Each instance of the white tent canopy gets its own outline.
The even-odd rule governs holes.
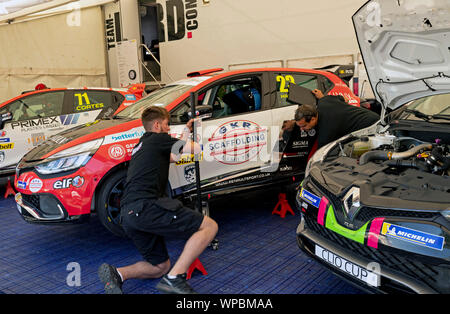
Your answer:
[[[39,82],[51,87],[72,87],[87,86],[104,87],[108,86],[106,64],[104,29],[101,9],[100,5],[108,1],[78,1],[56,0],[38,4],[6,15],[0,15],[0,103],[18,95],[23,91],[33,89]],[[60,6],[55,6],[56,2]]]

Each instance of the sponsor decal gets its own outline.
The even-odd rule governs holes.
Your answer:
[[[7,133],[6,131],[1,131],[0,133],[0,137],[5,137]]]
[[[235,120],[223,124],[216,129],[208,140],[208,148],[212,157],[220,163],[231,165],[244,163],[256,157],[264,146],[267,145],[267,129],[263,129],[256,123],[246,120]]]
[[[217,186],[222,186],[230,184],[235,184],[248,182],[250,181],[262,179],[267,177],[271,175],[270,171],[265,173],[261,173],[249,176],[232,179],[223,181],[220,181],[215,184]]]
[[[120,142],[124,141],[140,139],[145,132],[144,128],[142,127],[137,127],[124,132],[113,134],[105,137],[104,144],[108,144]]]
[[[194,183],[196,180],[195,169],[195,165],[189,165],[184,168],[184,176],[187,182],[192,183]]]
[[[95,104],[89,104],[79,105],[75,108],[77,112],[78,111],[84,111],[96,109],[100,109],[104,107],[104,104],[102,103],[99,103]]]
[[[58,121],[58,116],[53,116],[55,117],[48,117],[30,120],[24,121],[16,121],[11,123],[11,127],[12,129],[19,128],[26,131],[35,130],[46,129],[50,128],[59,127],[63,121],[62,117],[67,117],[65,116],[61,116],[61,121]]]
[[[37,146],[44,141],[45,141],[46,138],[45,133],[34,133],[36,134],[31,134],[31,137],[28,138],[28,143],[34,145],[32,146]]]
[[[83,185],[85,181],[84,177],[80,176],[77,176],[73,178],[67,178],[60,180],[54,182],[53,187],[55,189],[64,189],[69,188],[72,186],[78,188],[79,188]]]
[[[10,143],[8,144],[0,144],[0,150],[6,150],[13,149],[14,147],[14,143]]]
[[[55,135],[51,137],[50,140],[55,143],[61,145],[66,143],[69,142],[69,139],[63,136],[59,135]]]
[[[125,97],[127,101],[134,101],[136,100],[136,96],[133,94],[125,94]]]
[[[40,191],[43,186],[43,182],[38,178],[33,178],[29,184],[29,189],[31,192],[36,193]]]
[[[177,166],[189,164],[193,163],[196,161],[202,161],[203,159],[203,152],[202,150],[201,154],[196,155],[194,154],[187,154],[181,155],[180,160],[179,160],[175,163]],[[203,151],[203,145],[201,148],[202,148]]]
[[[302,188],[300,197],[307,202],[317,208],[319,208],[320,202],[321,202],[321,198],[308,191],[303,188]]]
[[[10,142],[10,138],[0,138],[0,143],[9,143]]]
[[[444,237],[439,236],[423,232],[416,230],[385,222],[382,227],[381,234],[385,235],[385,236],[405,241],[430,248],[442,251],[444,243]]]
[[[79,112],[78,114],[77,112],[76,114],[62,115],[60,117],[61,124],[66,125],[70,125],[75,124],[77,123],[80,116]]]
[[[126,150],[125,149],[122,145],[118,144],[115,144],[110,147],[109,146],[108,152],[109,156],[113,159],[118,160],[122,159],[126,154]]]
[[[18,181],[17,184],[17,188],[22,189],[26,189],[27,185],[26,182],[22,181]]]
[[[122,133],[118,135],[113,135],[111,136],[112,140],[116,142],[140,138],[146,132],[136,130],[136,131],[129,133]]]

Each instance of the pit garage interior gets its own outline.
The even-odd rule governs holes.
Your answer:
[[[362,98],[374,98],[356,40],[351,17],[367,0],[319,0],[314,2],[303,0],[0,0],[0,104],[44,83],[51,88],[82,87],[123,88],[136,84],[145,84],[145,92],[149,93],[173,81],[185,79],[188,72],[221,67],[226,71],[250,68],[308,68],[321,69],[330,65],[350,65],[354,74],[348,84],[351,90]],[[217,246],[211,245],[200,255],[197,266],[191,269],[188,282],[201,294],[230,295],[344,295],[365,295],[369,292],[334,273],[299,248],[296,231],[302,214],[292,201],[287,205],[280,196],[288,194],[285,187],[259,188],[255,190],[210,200],[209,215],[218,223]],[[141,256],[129,239],[116,236],[104,228],[95,213],[84,223],[62,224],[31,224],[24,221],[18,211],[13,185],[14,176],[0,179],[0,294],[104,294],[104,284],[100,282],[97,271],[100,265],[106,263],[119,267],[141,261]],[[123,285],[123,294],[160,294],[156,287],[160,279],[129,279]],[[182,31],[169,16],[158,16],[159,8],[177,10],[186,9],[186,29]],[[172,265],[183,250],[185,239],[167,238],[167,245]],[[279,210],[281,205],[290,207],[283,214]],[[217,4],[220,16],[212,13]]]
[[[135,38],[134,7],[129,5],[134,0],[110,1],[75,1],[53,0],[20,1],[0,0],[1,23],[0,94],[2,102],[43,83],[50,87],[93,86],[100,87],[116,87],[137,81],[123,81],[115,62],[119,55],[109,50],[122,38]],[[275,190],[269,193],[262,191],[266,195],[262,201],[261,194],[231,198],[225,207],[221,201],[212,205],[211,216],[219,223],[219,249],[207,248],[200,258],[207,274],[195,269],[190,280],[200,293],[217,294],[360,294],[365,292],[344,281],[308,257],[298,248],[295,231],[300,219],[300,212],[295,208],[283,218],[273,212],[279,196]],[[13,192],[7,190],[3,181],[0,204],[0,294],[103,294],[103,286],[97,275],[98,266],[105,261],[116,266],[137,262],[140,256],[130,241],[113,235],[103,228],[95,215],[87,223],[61,226],[27,224],[18,214]],[[350,21],[351,12],[363,3],[358,0],[347,0],[327,12],[332,1],[326,0],[314,7],[307,1],[286,1],[276,17],[269,18],[267,11],[273,1],[265,1],[260,10],[264,19],[275,24],[285,15],[291,20],[297,17],[288,15],[287,8],[295,3],[295,12],[302,12],[302,7],[311,6],[308,10],[323,19],[333,11],[342,17],[334,18],[342,29],[338,36],[330,36],[330,24],[319,24],[316,32],[302,35],[302,40],[309,43],[307,48],[297,46],[298,51],[288,56],[282,54],[283,49],[275,49],[277,55],[255,58],[255,53],[260,47],[240,49],[242,57],[226,60],[207,51],[207,55],[195,59],[197,64],[180,64],[176,54],[177,48],[165,51],[161,45],[161,63],[166,62],[159,74],[163,84],[182,77],[189,71],[220,66],[230,70],[249,67],[283,66],[296,67],[318,67],[333,63],[352,63],[359,58]],[[158,280],[128,280],[123,288],[125,294],[155,294]],[[116,19],[115,29],[111,29],[111,15],[104,6],[120,4],[121,8],[121,26]],[[236,24],[245,23],[250,17],[230,0],[228,11],[235,14]],[[169,240],[168,247],[172,263],[181,252],[184,242],[179,240]],[[156,85],[144,67],[140,67],[136,80],[145,81],[151,88]],[[263,24],[242,24],[240,40]],[[198,2],[199,9],[206,11],[216,0]],[[197,46],[189,47],[184,56],[205,46],[206,41]],[[227,43],[223,48],[227,55],[236,54]],[[76,280],[69,274],[79,268],[81,277]],[[275,34],[278,41],[286,39]]]

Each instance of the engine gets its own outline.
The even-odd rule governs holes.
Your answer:
[[[408,137],[400,137],[380,135],[357,138],[341,146],[341,154],[350,157],[359,159],[359,164],[363,165],[371,162],[382,163],[388,167],[390,173],[398,173],[407,168],[414,168],[425,172],[443,176],[450,176],[450,146],[439,139],[435,139],[434,143],[424,142],[414,138]]]

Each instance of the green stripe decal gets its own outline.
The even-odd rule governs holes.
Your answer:
[[[368,222],[358,230],[351,230],[339,225],[336,219],[334,214],[334,210],[332,205],[330,205],[327,212],[326,218],[325,227],[345,237],[354,241],[364,244],[365,235],[369,222]]]

